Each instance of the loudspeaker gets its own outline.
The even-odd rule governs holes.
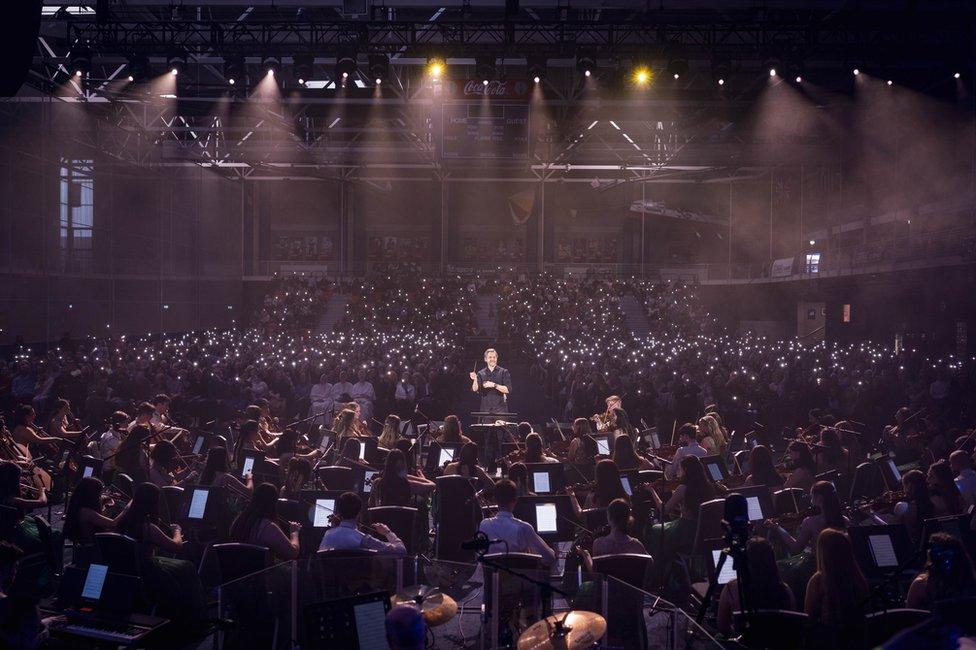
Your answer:
[[[19,0],[3,4],[4,19],[0,23],[0,60],[4,61],[4,65],[0,67],[0,96],[14,96],[26,79],[38,38],[41,15],[42,0]]]

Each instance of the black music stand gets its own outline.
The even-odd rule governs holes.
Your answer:
[[[527,473],[532,486],[532,491],[541,495],[548,495],[558,493],[565,487],[566,483],[564,466],[560,463],[526,463]]]
[[[856,560],[863,571],[870,578],[882,578],[900,574],[903,569],[907,568],[914,555],[913,546],[905,526],[899,524],[884,525],[850,526],[848,530]]]
[[[368,648],[386,644],[385,627],[385,618],[391,607],[389,594],[385,592],[376,592],[307,605],[303,611],[302,648],[329,650],[333,648]]]
[[[425,472],[436,473],[441,473],[445,464],[443,461],[449,458],[448,462],[453,462],[457,457],[462,444],[458,443],[440,443],[433,440],[428,447],[424,465]]]
[[[548,495],[519,496],[513,510],[513,515],[517,518],[530,523],[539,535],[548,542],[571,541],[575,538],[577,527],[574,523],[575,515],[569,496],[564,494],[552,494]],[[540,521],[541,516],[547,517],[547,522]]]

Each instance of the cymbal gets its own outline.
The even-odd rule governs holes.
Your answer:
[[[590,647],[601,639],[605,634],[607,627],[605,619],[598,614],[586,611],[572,611],[567,614],[560,614],[551,616],[534,624],[525,630],[519,638],[517,646],[518,650],[548,650],[558,648],[569,650],[582,650]],[[564,616],[566,633],[564,639],[559,639],[555,633],[557,621],[562,621]]]
[[[421,612],[428,627],[435,627],[448,622],[456,616],[458,608],[456,601],[448,595],[443,593],[437,588],[424,585],[414,585],[397,592],[391,599],[391,605],[405,605],[413,607]]]

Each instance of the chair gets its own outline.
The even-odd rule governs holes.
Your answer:
[[[350,468],[338,466],[326,466],[318,469],[316,477],[322,480],[328,490],[351,491],[354,489],[354,473]]]
[[[880,646],[897,634],[930,618],[933,614],[926,610],[907,608],[898,608],[869,614],[864,617],[865,633],[865,647],[875,647]]]
[[[96,533],[94,537],[100,559],[100,563],[108,566],[111,572],[141,577],[141,565],[139,557],[138,541],[121,533],[108,533]]]
[[[602,574],[612,579],[608,581],[608,616],[607,641],[609,645],[628,647],[647,647],[646,623],[643,614],[644,601],[643,593],[629,587],[642,590],[653,565],[653,559],[650,555],[640,554],[613,554],[593,557],[593,569],[595,573]]]
[[[809,505],[809,496],[807,492],[800,488],[785,488],[780,490],[773,492],[773,499],[774,509],[777,515],[797,513],[805,511]]]
[[[594,531],[608,524],[607,516],[605,508],[590,508],[582,510],[581,514],[582,524],[587,530]]]
[[[23,556],[19,561],[13,583],[8,590],[10,595],[32,600],[38,600],[53,593],[54,589],[49,560],[46,553],[39,552]]]
[[[738,451],[733,454],[733,458],[739,474],[745,476],[750,473],[748,460],[752,451],[747,449]]]
[[[4,505],[0,505],[0,538],[5,539],[10,539],[12,535],[14,527],[21,518],[21,514],[19,509],[14,507]]]
[[[539,591],[536,586],[508,573],[498,571],[498,618],[500,632],[508,625],[514,613],[518,611],[520,605],[530,611],[534,609],[538,610],[539,602]],[[541,566],[541,556],[525,553],[494,553],[483,556],[485,560],[538,578]],[[484,567],[484,609],[486,620],[491,618],[494,598],[494,582],[492,578],[497,570],[485,563]]]
[[[280,607],[275,607],[274,603],[278,598],[274,592],[268,573],[263,571],[271,564],[270,550],[263,546],[240,543],[214,544],[206,550],[204,559],[213,558],[220,575],[220,591],[221,601],[226,609],[217,613],[220,617],[234,620],[237,624],[225,641],[232,647],[276,647],[279,627]]]
[[[306,524],[308,520],[309,506],[297,500],[293,500],[282,498],[278,498],[276,508],[279,518],[289,521],[298,522]]]
[[[737,630],[743,631],[742,643],[746,648],[764,648],[770,650],[792,650],[797,647],[798,641],[804,637],[806,628],[808,624],[808,616],[803,613],[784,610],[757,610],[748,614],[749,627],[745,629],[746,619],[744,613],[740,611],[733,614]]]
[[[849,501],[852,502],[859,499],[867,499],[874,498],[882,494],[885,490],[884,478],[878,465],[873,462],[865,462],[858,465],[854,472],[849,495]]]
[[[205,553],[212,556],[215,560],[220,576],[220,583],[225,584],[263,570],[270,565],[271,556],[268,548],[259,545],[239,543],[222,543],[208,547]]]
[[[132,497],[134,486],[134,481],[130,475],[122,472],[117,472],[113,478],[112,485],[124,495],[130,498]]]
[[[383,506],[368,508],[369,523],[381,523],[389,527],[404,543],[408,555],[414,555],[414,534],[417,512],[416,508],[401,506]]]

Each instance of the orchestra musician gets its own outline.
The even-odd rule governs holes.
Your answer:
[[[179,469],[181,463],[178,452],[174,444],[167,440],[159,440],[152,449],[150,453],[149,481],[159,487],[163,487],[176,485],[183,487],[193,482],[197,476],[197,472],[193,471],[186,467]]]
[[[682,462],[684,458],[691,456],[700,458],[709,455],[708,451],[698,443],[697,436],[697,428],[694,424],[686,423],[681,425],[678,431],[678,447],[673,458],[672,463],[665,468],[665,477],[669,479],[681,478],[684,465]]]
[[[391,412],[385,419],[378,441],[378,445],[386,449],[392,449],[396,446],[396,442],[404,437],[400,434],[401,418],[397,415]]]
[[[537,433],[531,433],[525,437],[525,446],[524,463],[555,463],[560,462],[555,458],[549,456],[544,453],[544,447],[542,437]]]
[[[651,463],[647,460],[637,455],[632,437],[622,435],[618,435],[614,441],[612,459],[616,464],[619,470],[623,471],[630,470],[647,470],[654,469]]]
[[[778,490],[784,485],[785,479],[776,469],[770,449],[764,445],[756,445],[750,452],[748,465],[750,473],[746,478],[744,484],[749,486],[766,485],[772,490]]]
[[[6,541],[12,542],[28,555],[42,551],[47,547],[35,518],[27,516],[30,511],[48,505],[48,497],[45,488],[25,488],[21,467],[15,463],[7,461],[0,461],[0,505],[10,507],[14,515],[14,521],[10,522],[11,527],[7,534],[10,538]]]
[[[567,460],[570,462],[580,464],[592,463],[596,452],[596,444],[590,436],[593,432],[590,420],[581,417],[574,420],[572,424],[571,433],[571,438],[567,452]],[[587,440],[594,443],[590,449],[586,443]]]
[[[445,417],[444,423],[435,439],[436,442],[441,443],[467,444],[472,442],[471,439],[464,435],[461,429],[459,418],[455,415],[449,415]]]
[[[98,437],[96,442],[98,451],[96,457],[104,460],[103,467],[103,471],[110,472],[115,470],[115,456],[127,434],[126,430],[126,426],[130,419],[128,415],[122,411],[115,411],[110,418],[110,425],[108,429]]]
[[[785,488],[799,488],[806,491],[812,488],[816,479],[817,469],[815,460],[808,444],[800,440],[794,440],[787,446],[788,457],[787,468],[790,472],[784,485]]]
[[[605,399],[606,409],[603,413],[594,414],[591,418],[598,432],[607,431],[613,431],[616,427],[616,416],[614,412],[618,409],[622,409],[622,400],[620,396],[616,395],[610,395]]]
[[[230,472],[230,466],[228,452],[225,447],[217,446],[208,450],[204,468],[200,476],[199,485],[226,488],[229,492],[238,494],[249,493],[253,490],[253,480],[250,472],[244,477],[244,483]]]
[[[587,573],[593,573],[592,557],[597,556],[623,554],[648,554],[644,544],[638,539],[630,535],[633,522],[630,504],[624,499],[619,498],[612,501],[608,507],[606,512],[609,529],[606,535],[600,536],[593,539],[592,548],[592,554],[584,549],[579,549]]]
[[[490,348],[484,352],[484,359],[487,366],[479,371],[468,373],[471,380],[471,392],[479,394],[481,398],[480,411],[487,413],[507,413],[507,398],[511,394],[512,386],[511,376],[508,370],[498,365],[498,355],[496,349]]]
[[[413,495],[427,495],[434,489],[435,483],[427,479],[418,467],[414,473],[410,473],[405,454],[399,449],[393,449],[387,455],[384,467],[381,473],[373,478],[370,491],[370,502],[374,507],[388,505],[405,506],[410,505]]]
[[[293,456],[289,460],[285,469],[284,479],[279,492],[279,497],[285,499],[298,500],[305,485],[311,480],[312,465],[307,459]]]
[[[152,430],[152,419],[155,414],[155,408],[151,402],[143,402],[138,405],[136,412],[136,418],[128,425],[127,429],[130,433],[136,426],[144,426]]]
[[[718,421],[712,415],[705,415],[699,419],[697,425],[698,435],[701,446],[707,450],[710,455],[724,455],[729,443]]]
[[[113,518],[104,515],[105,505],[111,502],[111,498],[104,493],[104,483],[96,477],[82,477],[76,485],[69,499],[64,516],[63,533],[65,538],[79,544],[94,544],[94,533],[114,531],[125,510],[120,510],[117,516]]]
[[[375,523],[370,526],[387,540],[382,541],[358,530],[363,503],[359,495],[353,492],[345,492],[336,501],[336,515],[339,520],[338,524],[328,529],[323,536],[319,550],[341,550],[362,549],[373,550],[383,554],[406,555],[405,544],[383,523]]]
[[[52,452],[63,439],[42,434],[34,425],[36,417],[36,410],[30,405],[23,404],[16,409],[14,417],[14,428],[12,433],[14,441],[29,448],[33,444],[37,449],[41,449]]]
[[[475,490],[478,491],[494,485],[494,481],[488,475],[478,462],[478,446],[473,443],[465,443],[459,450],[456,460],[448,464],[444,469],[443,475],[458,475],[472,479],[475,484]]]
[[[518,496],[535,496],[534,492],[531,488],[528,475],[528,470],[524,463],[517,462],[510,465],[507,471],[506,477],[516,485]]]
[[[256,545],[267,548],[278,558],[283,561],[296,559],[299,554],[299,536],[302,525],[297,522],[289,522],[289,535],[285,534],[277,524],[277,510],[278,490],[270,483],[262,483],[255,488],[252,497],[243,511],[236,518],[231,526],[230,537],[233,542]]]
[[[152,429],[146,424],[132,427],[120,446],[114,457],[116,469],[129,475],[136,484],[148,481],[149,471],[149,456],[146,448],[153,435]]]
[[[55,438],[74,440],[78,438],[82,432],[78,430],[69,429],[69,426],[76,421],[71,413],[70,404],[67,399],[59,398],[55,402],[53,411],[46,430],[48,435]]]

